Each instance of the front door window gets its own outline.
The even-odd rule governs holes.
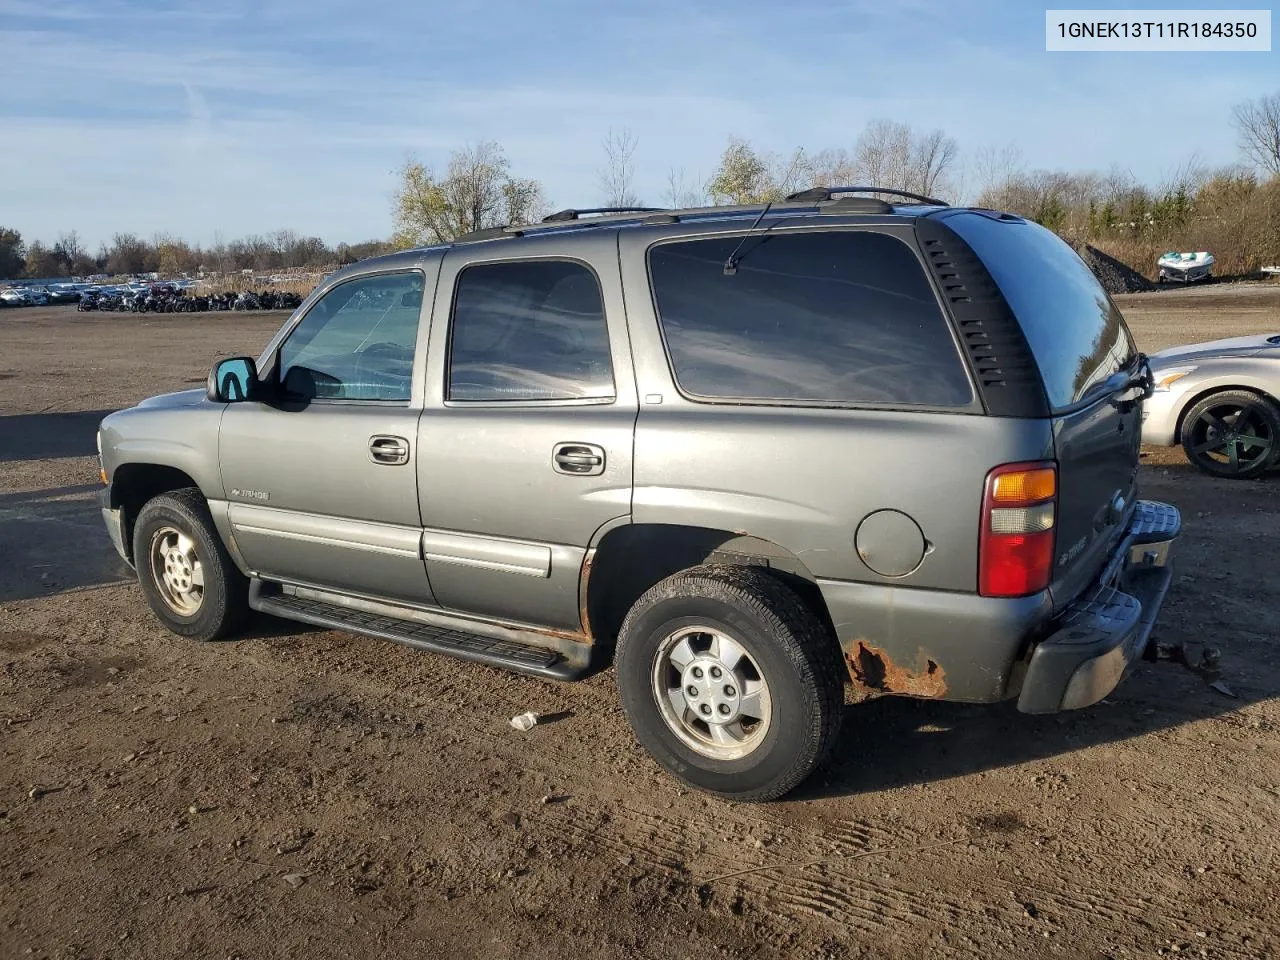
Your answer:
[[[308,400],[369,401],[406,402],[410,400],[413,364],[423,292],[423,275],[416,271],[357,278],[334,287],[312,306],[280,348],[280,383],[288,398]]]

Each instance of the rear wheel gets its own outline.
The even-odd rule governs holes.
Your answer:
[[[740,800],[768,800],[781,796],[801,782],[821,763],[837,736],[843,705],[843,678],[835,641],[820,618],[777,578],[759,567],[705,566],[686,570],[655,585],[636,602],[620,630],[615,663],[622,704],[638,740],[666,770],[697,789]]]
[[[157,496],[144,505],[134,527],[133,556],[141,588],[153,612],[173,633],[199,640],[214,640],[231,634],[242,626],[248,615],[248,580],[234,565],[213,524],[207,505],[199,491],[189,487]]]
[[[1188,459],[1200,469],[1215,476],[1231,478],[1247,478],[1261,475],[1280,455],[1280,411],[1271,399],[1246,391],[1223,391],[1204,398],[1190,408],[1183,418],[1182,443]]]

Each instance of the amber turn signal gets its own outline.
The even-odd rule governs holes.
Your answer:
[[[992,478],[991,499],[993,503],[1027,505],[1052,499],[1056,494],[1056,470],[1051,467],[1045,467],[998,474]]]

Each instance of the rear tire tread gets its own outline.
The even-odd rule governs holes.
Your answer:
[[[645,638],[634,629],[640,618],[656,605],[675,599],[701,598],[718,601],[752,617],[780,651],[784,652],[802,685],[816,696],[815,708],[810,715],[810,728],[790,765],[761,787],[745,790],[698,787],[713,794],[740,801],[765,801],[775,799],[795,788],[825,760],[835,742],[842,721],[845,675],[837,655],[838,645],[825,624],[796,593],[764,568],[738,565],[707,564],[682,571],[656,584],[635,603],[619,631],[616,658],[620,670],[627,668],[634,647]]]

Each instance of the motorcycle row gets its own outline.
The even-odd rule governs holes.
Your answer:
[[[161,313],[296,309],[303,299],[295,293],[266,291],[256,293],[251,291],[188,296],[183,291],[171,288],[154,288],[147,291],[131,292],[104,292],[89,290],[83,292],[76,308],[80,311],[127,312],[141,313],[152,312]]]

